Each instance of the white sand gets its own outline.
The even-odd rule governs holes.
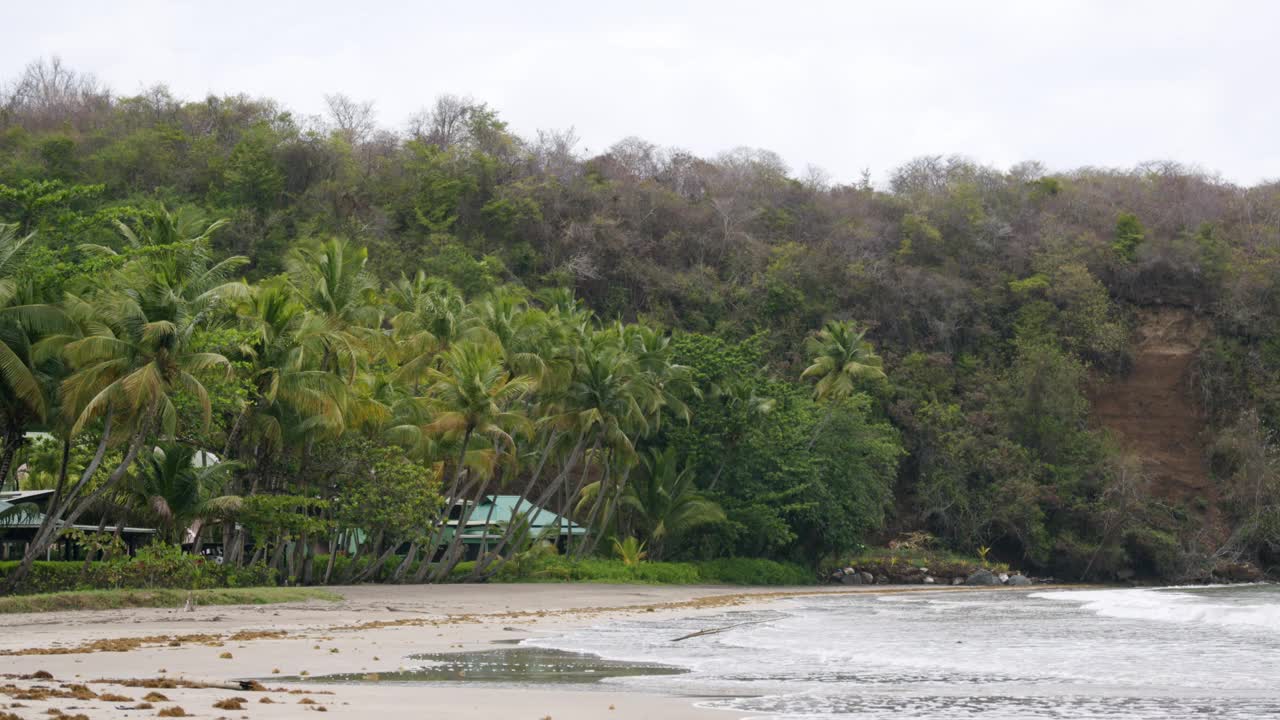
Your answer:
[[[0,656],[0,673],[27,674],[43,669],[55,680],[2,680],[22,688],[79,683],[100,679],[178,678],[206,683],[280,675],[387,672],[399,669],[409,655],[430,652],[495,649],[495,641],[509,641],[621,617],[653,619],[719,611],[728,606],[758,606],[782,595],[891,591],[881,587],[777,589],[566,584],[524,585],[365,586],[334,588],[345,600],[335,603],[318,601],[265,606],[213,606],[186,612],[179,609],[144,609],[1,615],[0,652],[37,648],[78,648],[92,641],[140,637],[159,638],[123,652],[77,652],[70,654]],[[733,718],[734,714],[694,708],[696,699],[605,690],[507,689],[479,683],[472,687],[392,684],[327,685],[266,682],[269,688],[305,689],[310,695],[206,688],[160,689],[171,700],[146,710],[129,709],[134,703],[74,699],[18,700],[0,695],[0,712],[16,713],[20,718],[47,718],[50,707],[93,719],[155,717],[159,709],[179,705],[193,718],[306,718],[321,705],[331,718],[488,720],[508,718],[538,720]],[[139,700],[150,690],[90,683],[94,693],[112,692]],[[235,695],[249,700],[242,711],[214,709],[212,703]],[[284,637],[230,640],[240,631],[284,631]],[[170,637],[211,633],[217,637],[169,645]],[[310,696],[318,705],[298,705],[300,698]],[[940,591],[936,588],[915,587],[911,591]],[[266,695],[276,704],[260,703]]]

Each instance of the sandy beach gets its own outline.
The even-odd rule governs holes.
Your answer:
[[[322,684],[296,681],[297,677],[345,673],[377,674],[401,669],[411,654],[489,650],[526,638],[617,618],[660,619],[763,605],[782,597],[823,593],[939,591],[925,588],[745,588],[550,584],[530,585],[366,586],[336,588],[344,600],[263,606],[219,606],[184,609],[141,609],[8,615],[3,620],[6,630],[0,637],[0,673],[6,674],[0,708],[21,718],[49,717],[50,709],[94,719],[154,717],[167,708],[179,707],[191,718],[292,718],[323,711],[335,718],[527,718],[531,720],[729,718],[732,713],[694,708],[697,698],[618,692],[609,689],[505,688],[487,685]],[[267,689],[236,690],[235,680],[258,677]],[[237,697],[245,699],[240,710],[225,701]],[[154,691],[167,699],[145,700]]]

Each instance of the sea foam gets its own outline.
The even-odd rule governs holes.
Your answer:
[[[1231,602],[1216,602],[1213,590],[1189,592],[1178,589],[1119,589],[1113,590],[1047,592],[1031,594],[1035,598],[1078,604],[1081,609],[1093,612],[1102,617],[1181,623],[1191,623],[1254,629],[1263,628],[1280,632],[1280,605],[1273,602],[1251,602],[1236,595]]]

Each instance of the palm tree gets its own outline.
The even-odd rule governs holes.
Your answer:
[[[817,378],[815,397],[819,400],[843,400],[853,393],[859,380],[885,378],[882,360],[874,351],[874,347],[864,339],[865,330],[858,330],[854,322],[830,321],[813,337],[808,341],[808,348],[813,357],[812,364],[803,371],[802,378]]]
[[[377,304],[377,283],[367,270],[367,249],[354,247],[342,239],[332,239],[317,245],[298,247],[286,260],[289,283],[301,304],[315,320],[318,347],[321,354],[317,369],[334,372],[349,382],[356,376],[361,351],[366,343],[381,344],[385,338],[382,333],[373,331],[380,324],[381,314]]]
[[[416,388],[433,364],[437,354],[459,340],[462,334],[466,304],[459,292],[447,283],[427,280],[420,274],[414,281],[401,280],[393,292],[393,300],[399,311],[391,319],[396,344],[392,353],[399,364],[395,378]]]
[[[830,321],[806,344],[813,357],[812,364],[803,371],[801,378],[817,378],[815,389],[815,398],[820,401],[829,400],[839,402],[852,395],[860,381],[885,378],[882,360],[875,352],[871,343],[864,338],[865,329],[859,330],[853,321]],[[817,425],[809,444],[810,449],[835,410],[834,403],[824,417]]]
[[[17,237],[16,226],[0,224],[0,442],[0,489],[5,485],[16,453],[23,443],[28,425],[45,420],[48,409],[46,394],[48,379],[42,376],[32,343],[42,335],[69,330],[70,322],[62,311],[54,306],[31,302],[30,293],[24,291],[19,282],[18,272],[33,235]]]
[[[509,458],[516,455],[512,432],[532,430],[525,415],[511,411],[511,406],[535,387],[534,379],[524,376],[512,376],[503,366],[500,352],[490,345],[465,340],[442,354],[440,368],[430,370],[426,375],[431,384],[426,401],[433,414],[433,421],[423,428],[427,433],[458,438],[458,453],[452,480],[445,496],[447,509],[469,500],[468,489],[476,489],[477,500],[484,487],[483,479],[462,481],[467,474],[467,454],[475,437],[481,436],[507,448]],[[463,516],[432,579],[445,578],[456,563],[466,512],[464,504]],[[447,520],[450,513],[446,512],[441,522]]]
[[[198,376],[216,370],[230,377],[231,365],[222,354],[190,351],[190,342],[196,327],[209,327],[212,314],[228,296],[239,292],[234,283],[223,283],[200,248],[175,247],[172,252],[138,254],[103,280],[103,288],[89,301],[69,294],[63,305],[82,331],[47,337],[39,344],[45,353],[57,348],[74,371],[61,383],[60,396],[68,428],[67,439],[101,422],[97,449],[76,484],[64,489],[62,478],[53,503],[19,567],[9,578],[7,588],[18,584],[29,570],[32,562],[99,499],[115,490],[152,434],[158,431],[165,437],[173,437],[178,416],[174,398],[179,392],[196,400],[205,428],[212,420],[208,393]],[[106,454],[109,445],[124,442],[123,457],[107,477],[86,493]],[[186,258],[189,262],[175,263],[173,258]]]
[[[681,467],[673,447],[662,450],[653,450],[642,457],[642,472],[636,473],[621,493],[620,504],[622,509],[620,521],[638,532],[647,545],[651,559],[660,560],[667,541],[695,527],[723,520],[725,516],[720,506],[697,492],[691,467]],[[584,501],[601,491],[597,483],[584,490]]]
[[[236,468],[234,463],[206,463],[208,456],[187,445],[168,442],[159,444],[142,464],[142,469],[124,485],[124,493],[136,510],[149,521],[155,523],[163,540],[175,543],[181,542],[183,533],[196,521],[214,515],[233,502],[234,497],[221,495],[229,474]]]
[[[238,311],[241,327],[249,332],[251,339],[238,350],[249,366],[250,395],[228,436],[224,455],[235,452],[239,435],[247,430],[258,440],[258,452],[270,452],[282,446],[285,422],[292,418],[305,423],[309,430],[334,438],[346,427],[343,408],[347,388],[338,375],[318,368],[325,349],[343,343],[345,339],[318,316],[307,314],[289,286],[275,281],[257,285]]]

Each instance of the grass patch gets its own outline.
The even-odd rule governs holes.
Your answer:
[[[189,594],[196,605],[233,605],[248,604],[257,605],[312,600],[339,601],[341,596],[320,588],[256,587],[252,588],[210,589],[189,591],[176,589],[130,590],[91,590],[15,596],[0,598],[0,614],[76,610],[91,610],[142,607],[179,607],[185,604]]]

